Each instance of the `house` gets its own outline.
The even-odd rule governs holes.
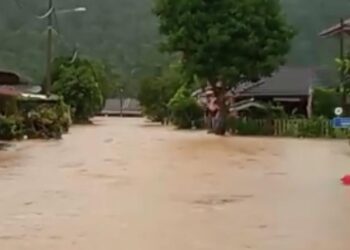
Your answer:
[[[33,85],[31,80],[27,78],[25,78],[21,76],[17,73],[8,71],[4,71],[0,70],[0,86],[4,92],[6,88],[8,92],[10,88],[14,91],[30,93],[38,93],[41,91],[41,87],[37,85]]]
[[[311,115],[312,90],[316,83],[318,83],[318,79],[315,71],[309,68],[283,67],[271,77],[263,79],[264,84],[259,85],[240,94],[237,99],[238,101],[246,99],[254,98],[254,100],[261,102],[277,104],[283,106],[286,112],[290,114],[294,112],[295,113],[305,115]]]
[[[312,108],[312,90],[315,85],[320,83],[320,80],[318,79],[316,70],[308,68],[288,67],[283,67],[270,77],[264,78],[257,82],[247,82],[236,87],[230,90],[226,93],[227,98],[233,101],[230,106],[231,113],[235,113],[243,108],[248,108],[252,107],[259,108],[262,104],[267,103],[283,106],[285,111],[289,114],[298,114],[307,116],[311,116]],[[205,89],[200,89],[192,93],[192,96],[196,98],[201,106],[206,106],[208,103],[209,93],[213,94],[210,86]]]
[[[20,96],[21,92],[17,87],[21,84],[21,80],[19,76],[17,74],[10,72],[4,71],[0,71],[0,115],[7,115],[12,114],[16,112],[17,108],[16,99]]]
[[[138,117],[142,116],[142,109],[140,104],[138,100],[130,98],[121,99],[117,98],[112,98],[114,99],[108,99],[106,102],[105,106],[99,115],[110,116],[119,116],[134,117]]]
[[[39,86],[32,85],[30,80],[22,77],[18,74],[13,72],[5,71],[0,71],[0,115],[10,115],[15,113],[24,106],[29,108],[28,102],[36,103],[51,102],[55,102],[60,101],[58,97],[53,95],[49,99],[45,96],[37,94],[41,91],[41,87]],[[27,103],[23,105],[23,103]]]

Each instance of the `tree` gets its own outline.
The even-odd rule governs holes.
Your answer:
[[[61,64],[56,71],[55,80],[53,88],[55,93],[63,97],[66,104],[70,106],[72,110],[72,117],[75,122],[84,123],[88,122],[90,118],[96,114],[96,112],[100,111],[103,106],[103,95],[96,77],[91,68],[85,65],[77,64]]]
[[[56,55],[66,55],[71,53],[75,43],[79,43],[80,52],[85,55],[103,60],[110,66],[116,69],[126,84],[126,94],[136,94],[139,80],[148,75],[150,71],[154,71],[157,64],[166,65],[167,57],[156,51],[156,44],[159,39],[156,19],[151,13],[152,4],[153,0],[99,0],[97,5],[95,0],[61,0],[55,2],[57,9],[67,9],[77,6],[86,6],[89,12],[71,14],[62,16],[58,15],[57,19],[59,23],[55,28],[59,34],[55,39],[57,43],[55,47]],[[46,24],[43,20],[38,20],[32,15],[45,13],[47,9],[46,0],[6,0],[1,2],[0,15],[0,68],[13,70],[31,78],[36,82],[41,81],[44,74],[45,57],[43,56],[45,44],[45,38],[43,34]],[[323,0],[281,0],[282,7],[290,22],[298,30],[298,35],[293,41],[292,49],[288,57],[288,63],[293,65],[312,66],[320,66],[327,69],[334,68],[333,59],[338,52],[338,44],[336,40],[319,39],[318,33],[325,28],[339,21],[340,17],[349,18],[349,0],[339,0],[335,1]],[[136,67],[142,68],[135,75],[130,76],[129,72]],[[16,3],[22,5],[21,9]]]
[[[181,54],[185,72],[189,75],[196,75],[200,78],[207,80],[209,84],[213,86],[220,110],[219,115],[219,126],[215,129],[217,134],[225,133],[223,125],[226,114],[225,95],[225,89],[247,81],[256,81],[266,76],[270,76],[279,66],[285,62],[285,57],[289,50],[292,37],[294,33],[282,14],[280,5],[278,0],[242,0],[238,1],[232,0],[157,0],[154,11],[160,21],[160,32],[165,36],[162,47],[165,51]],[[221,87],[216,86],[218,82],[222,83]]]
[[[76,58],[73,62],[71,58],[65,57],[59,57],[55,59],[54,64],[53,77],[54,81],[58,80],[62,67],[71,67],[77,68],[82,67],[87,69],[93,76],[98,84],[101,91],[103,100],[103,107],[107,99],[112,97],[116,95],[118,90],[119,85],[118,80],[119,82],[119,75],[111,70],[112,69],[100,61],[95,59],[81,58]]]
[[[144,109],[145,115],[147,115],[151,120],[164,123],[169,116],[168,104],[171,99],[175,94],[180,87],[185,82],[182,75],[178,64],[174,64],[169,67],[164,69],[161,74],[155,77],[147,77],[141,81],[139,95],[138,93],[138,98],[140,102]]]
[[[190,89],[186,86],[181,86],[170,101],[168,105],[170,113],[170,118],[172,123],[177,127],[181,129],[189,129],[194,127],[197,128],[202,128],[204,123],[203,118],[203,112],[196,99],[191,95],[192,93]]]
[[[319,87],[314,89],[313,98],[313,115],[316,117],[325,117],[331,120],[334,116],[334,112],[335,108],[341,106],[341,94],[337,93],[336,89],[332,88],[325,88]]]

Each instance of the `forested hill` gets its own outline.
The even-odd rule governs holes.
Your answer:
[[[67,9],[78,6],[86,6],[89,10],[85,13],[72,13],[57,16],[58,23],[57,30],[61,35],[55,39],[60,42],[57,46],[56,55],[69,55],[72,51],[75,43],[79,43],[81,53],[102,59],[122,73],[124,81],[133,82],[139,77],[155,69],[165,59],[157,52],[156,44],[159,37],[157,31],[157,23],[151,12],[152,0],[56,0],[57,9]],[[41,20],[36,20],[33,15],[46,12],[47,0],[1,0],[0,7],[0,68],[8,68],[20,71],[36,79],[42,78],[45,58],[45,22]],[[327,0],[282,0],[283,7],[290,21],[296,28],[299,33],[294,42],[293,49],[289,57],[289,63],[296,65],[319,65],[330,64],[336,52],[335,48],[331,51],[329,45],[336,45],[336,41],[319,39],[318,32],[328,25],[338,21],[341,16],[347,17],[350,9],[350,2],[346,0],[331,1]]]

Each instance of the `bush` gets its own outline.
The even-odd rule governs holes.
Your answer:
[[[42,104],[29,112],[25,114],[24,121],[25,134],[31,139],[60,139],[63,133],[68,131],[70,123],[69,115],[65,106],[57,105],[53,106],[45,104]]]
[[[78,66],[72,65],[68,66],[62,65],[59,72],[58,80],[54,84],[54,92],[64,98],[64,102],[69,106],[72,112],[72,117],[75,122],[81,123],[85,123],[99,111],[102,109],[103,103],[103,99],[101,90],[98,83],[97,83],[94,75],[90,68],[86,66]]]
[[[56,113],[59,120],[59,122],[62,126],[64,132],[68,132],[70,127],[72,123],[72,120],[70,112],[70,107],[64,103],[62,99],[55,102],[43,102],[36,100],[23,100],[19,102],[19,108],[21,116],[26,117],[27,117],[29,113],[36,112],[37,110],[44,109],[49,109]]]
[[[25,102],[21,104],[21,113],[16,116],[10,116],[8,117],[0,116],[0,140],[7,140],[22,139],[25,135],[30,139],[60,139],[63,133],[68,132],[71,121],[68,107],[63,102],[42,104],[35,102]]]
[[[337,93],[335,89],[329,88],[316,88],[314,89],[313,98],[313,114],[317,117],[322,116],[327,118],[330,119],[334,117],[334,110],[335,108],[340,106],[341,104],[341,94]]]
[[[63,57],[57,57],[54,62],[54,68],[52,76],[54,82],[59,81],[61,77],[62,69],[66,67],[78,69],[79,68],[84,68],[89,71],[94,78],[95,82],[97,82],[101,91],[102,97],[102,102],[104,105],[107,99],[113,97],[117,94],[119,86],[117,82],[119,78],[118,74],[112,71],[112,69],[105,64],[100,61],[92,59],[82,58],[76,58],[72,63],[71,58]]]
[[[144,110],[145,115],[153,121],[158,122],[164,122],[169,116],[168,104],[171,99],[176,93],[176,91],[180,88],[184,81],[183,77],[181,73],[178,65],[171,65],[170,67],[165,69],[159,76],[155,77],[151,77],[143,79],[140,84],[140,90],[138,96],[140,103]]]
[[[0,96],[0,114],[3,114],[7,116],[11,115],[15,115],[16,114],[18,110],[16,98],[14,97],[8,97]]]
[[[176,126],[181,129],[188,129],[194,127],[198,128],[202,128],[204,123],[203,118],[203,111],[196,101],[191,95],[191,91],[184,86],[183,85],[169,102],[170,118],[172,123]]]
[[[25,134],[23,123],[23,119],[17,116],[9,116],[11,117],[0,116],[0,139],[3,140],[7,140],[22,139]]]
[[[324,134],[325,123],[326,119],[322,118],[315,118],[313,119],[305,120],[299,124],[298,131],[299,133],[297,134],[301,137],[314,138],[318,137],[322,137],[325,133]]]
[[[244,135],[272,135],[290,137],[320,138],[346,138],[350,135],[350,131],[347,129],[336,129],[332,127],[330,120],[322,117],[311,119],[283,119],[271,120],[267,119],[263,120],[245,119],[240,119],[230,118],[228,126],[233,134]]]
[[[241,135],[273,135],[274,131],[274,129],[272,120],[266,120],[244,119],[236,119],[232,116],[228,121],[228,127],[231,132],[231,133]]]

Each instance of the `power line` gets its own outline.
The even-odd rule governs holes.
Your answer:
[[[60,26],[56,11],[54,6],[51,7],[46,13],[39,15],[26,6],[19,0],[14,0],[14,1],[18,8],[22,10],[23,11],[29,12],[31,15],[37,19],[45,19],[52,15],[54,16],[55,25],[54,26],[56,27],[48,27],[49,29],[53,29],[57,35],[59,40],[64,46],[65,47],[73,52],[71,63],[72,63],[77,59],[78,55],[78,47],[76,43],[75,43],[74,47],[67,42],[62,32],[62,30]]]
[[[71,50],[73,46],[72,46],[66,41],[65,36],[64,36],[60,25],[59,22],[56,12],[52,13],[54,14],[55,23],[56,31],[57,34],[59,39],[62,43],[67,49]],[[78,56],[78,50],[76,42],[73,49],[73,53],[71,63],[73,63],[76,59]]]
[[[44,19],[48,17],[48,16],[54,12],[54,8],[50,8],[46,13],[39,15],[33,11],[29,8],[23,5],[20,1],[21,0],[14,0],[14,1],[18,8],[22,10],[23,11],[29,12],[30,14],[36,18],[40,19]]]

